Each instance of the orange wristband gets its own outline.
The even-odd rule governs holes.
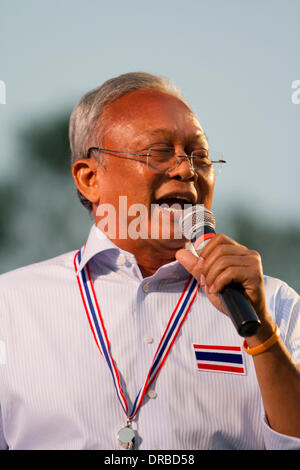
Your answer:
[[[277,325],[276,324],[275,330],[271,337],[263,343],[255,347],[251,348],[249,348],[245,339],[244,338],[243,347],[247,354],[254,356],[264,352],[271,348],[279,339],[280,335],[280,331]]]

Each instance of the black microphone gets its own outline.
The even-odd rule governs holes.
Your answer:
[[[239,284],[233,282],[223,288],[220,294],[224,309],[232,321],[239,335],[243,337],[247,337],[255,334],[260,326],[261,323],[253,307],[244,294],[244,288]],[[196,205],[185,210],[181,220],[181,225],[182,231],[186,239],[190,240],[192,244],[191,249],[194,253],[198,255],[207,241],[216,235],[215,228],[215,218],[212,212],[208,210],[201,205]]]

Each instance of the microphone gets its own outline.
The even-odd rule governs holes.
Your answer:
[[[232,282],[221,291],[220,295],[224,309],[232,321],[239,335],[243,337],[247,337],[255,334],[260,326],[261,323],[253,307],[249,301],[245,296],[243,287],[238,283]],[[198,256],[207,241],[216,235],[215,228],[215,218],[212,212],[208,210],[201,205],[196,205],[185,210],[181,219],[181,224],[182,232],[186,239],[190,240],[192,244],[190,247],[191,251]]]

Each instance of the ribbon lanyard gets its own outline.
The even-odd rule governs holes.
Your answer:
[[[138,394],[134,402],[132,410],[129,413],[127,401],[123,393],[120,383],[120,377],[113,358],[110,352],[110,348],[108,338],[94,288],[88,264],[78,273],[78,267],[81,261],[82,249],[76,253],[74,260],[75,271],[77,276],[78,284],[82,300],[93,336],[101,355],[105,358],[111,373],[118,398],[127,417],[128,421],[132,421],[138,412],[141,406],[146,393],[149,388],[158,375],[163,366],[180,330],[197,295],[198,289],[198,283],[191,275],[186,284],[178,302],[170,318],[155,354],[149,371],[145,381]]]

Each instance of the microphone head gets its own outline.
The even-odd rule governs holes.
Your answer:
[[[197,205],[190,207],[186,209],[181,217],[180,222],[182,232],[185,238],[189,240],[194,241],[206,233],[215,233],[215,218],[212,212],[205,208],[204,205],[197,204]]]

